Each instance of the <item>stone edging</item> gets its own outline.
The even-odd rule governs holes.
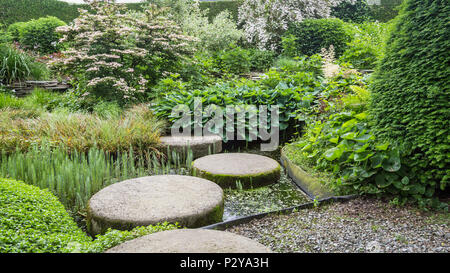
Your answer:
[[[320,199],[332,197],[335,195],[327,189],[315,178],[306,172],[299,166],[293,163],[286,155],[284,148],[281,151],[281,162],[283,166],[286,170],[289,176],[297,185],[301,189],[312,199]]]

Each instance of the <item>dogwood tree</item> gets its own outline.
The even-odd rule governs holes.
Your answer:
[[[145,9],[142,18],[137,18],[128,13],[123,5],[116,4],[114,0],[85,0],[90,6],[89,10],[79,10],[80,16],[67,26],[57,28],[57,32],[63,35],[61,42],[67,43],[68,49],[62,52],[62,58],[56,59],[52,65],[63,74],[70,75],[77,85],[82,97],[90,96],[107,98],[122,103],[133,101],[147,90],[147,82],[152,80],[156,77],[169,73],[182,57],[191,53],[191,43],[194,38],[183,35],[182,30],[173,22],[159,15],[160,11],[156,6],[150,5]]]

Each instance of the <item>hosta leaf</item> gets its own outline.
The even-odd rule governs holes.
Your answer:
[[[382,154],[379,153],[375,155],[371,158],[371,167],[374,168],[378,168],[382,166],[382,163],[385,158],[386,157]]]
[[[356,118],[360,120],[362,120],[366,119],[367,115],[367,114],[366,112],[362,112],[362,113],[355,115],[355,119]]]
[[[355,119],[352,119],[342,124],[342,128],[350,128],[356,125],[359,122]]]
[[[324,153],[324,157],[329,161],[332,161],[338,158],[342,155],[343,151],[340,149],[336,147],[328,150]]]
[[[312,145],[310,144],[308,144],[302,148],[302,151],[310,151],[312,149]]]
[[[369,146],[369,145],[367,142],[366,144],[362,146],[359,148],[358,147],[357,145],[356,148],[358,148],[355,152],[357,153],[361,153],[366,151],[366,150]]]
[[[405,176],[405,177],[402,178],[401,182],[404,186],[405,185],[409,184],[409,178]]]
[[[350,132],[343,134],[341,137],[344,139],[350,140],[356,138],[357,134],[358,133],[353,132]]]
[[[392,156],[394,155],[390,154],[390,157],[386,158],[382,163],[382,168],[386,171],[391,172],[395,172],[401,169],[401,162],[399,157],[396,155]]]
[[[393,183],[394,187],[398,189],[403,190],[403,183],[402,185],[401,181],[397,180],[395,180],[391,183]]]
[[[354,138],[352,139],[358,142],[366,143],[367,142],[371,139],[373,138],[373,136],[369,134],[365,134],[365,135],[357,137],[358,138]]]
[[[365,152],[361,153],[356,153],[354,156],[354,160],[358,162],[364,161],[366,160],[374,154],[369,152],[368,152]]]
[[[379,174],[375,177],[375,181],[378,187],[381,188],[385,188],[391,185],[392,183],[392,182],[387,180],[384,174]]]

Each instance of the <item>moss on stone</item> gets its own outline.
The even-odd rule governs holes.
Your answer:
[[[243,189],[250,189],[269,185],[275,183],[279,180],[281,171],[281,167],[279,165],[276,169],[266,172],[248,175],[236,175],[218,174],[214,174],[209,172],[203,171],[199,169],[194,167],[194,174],[199,177],[212,181],[216,183],[223,188],[229,188],[234,189],[238,188],[238,181],[241,184]]]
[[[146,224],[140,223],[134,223],[117,220],[109,219],[107,217],[93,216],[88,205],[87,227],[89,234],[93,237],[98,234],[104,234],[109,228],[117,230],[128,231],[141,226],[147,226],[160,224],[162,223],[150,223]],[[182,227],[191,228],[197,228],[217,223],[222,222],[224,210],[224,201],[222,198],[222,202],[204,215],[203,216],[195,215],[196,217],[191,218],[189,217],[175,221],[161,221],[166,222],[169,224],[177,224]]]
[[[334,195],[326,186],[321,183],[319,179],[312,175],[306,172],[302,167],[295,164],[290,160],[285,148],[288,146],[282,149],[281,154],[281,160],[290,177],[293,179],[296,184],[306,192],[314,197],[314,198],[319,199],[329,197]]]

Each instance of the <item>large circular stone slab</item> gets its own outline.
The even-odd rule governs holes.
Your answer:
[[[186,155],[189,149],[193,154],[193,158],[199,158],[205,156],[209,154],[220,153],[222,150],[222,137],[213,135],[215,136],[188,137],[180,136],[166,136],[160,138],[160,149],[163,153],[167,154],[168,147],[170,152],[173,151],[181,155]]]
[[[272,251],[263,245],[248,238],[228,232],[212,230],[198,229],[180,229],[175,230],[160,232],[141,237],[124,243],[108,250],[107,253],[268,253]]]
[[[166,222],[173,223],[177,222],[181,225],[187,227],[199,227],[222,221],[223,212],[223,190],[213,182],[196,177],[175,175],[159,175],[132,179],[109,186],[101,190],[90,199],[88,205],[88,230],[93,235],[103,233],[109,228],[124,230],[129,230],[138,226],[146,226]]]
[[[215,182],[223,188],[236,188],[239,181],[243,189],[254,188],[274,183],[276,183],[280,177],[281,168],[279,162],[267,157],[253,154],[239,153],[225,153],[206,156],[198,159],[193,162],[193,167],[195,175],[209,180]]]

